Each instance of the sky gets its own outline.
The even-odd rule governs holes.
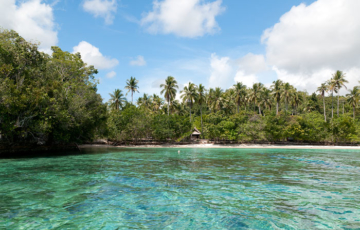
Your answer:
[[[360,75],[360,0],[250,0],[78,0],[0,0],[0,27],[15,30],[27,40],[40,43],[40,50],[51,54],[51,46],[58,46],[63,50],[73,53],[80,52],[84,61],[100,70],[96,77],[99,81],[98,91],[106,102],[109,98],[109,94],[118,88],[123,90],[127,79],[133,76],[139,80],[140,94],[134,94],[134,100],[143,93],[160,94],[160,86],[167,76],[174,76],[181,88],[190,82],[208,87],[217,87],[228,88],[237,82],[242,82],[250,87],[254,82],[261,82],[268,86],[278,78],[293,85],[299,90],[305,90],[310,93],[314,92],[319,85],[329,79],[336,70],[344,71],[349,82],[348,87],[357,86]],[[341,93],[347,93],[344,88]]]

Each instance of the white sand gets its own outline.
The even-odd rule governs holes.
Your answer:
[[[123,146],[101,145],[80,145],[79,148],[94,147],[106,147],[129,148],[228,148],[251,149],[345,149],[360,150],[360,146],[324,146],[318,145],[320,146],[314,145],[279,145],[257,144],[230,144],[224,145],[210,144],[202,144],[180,145],[176,145],[165,144],[161,145],[135,145]]]

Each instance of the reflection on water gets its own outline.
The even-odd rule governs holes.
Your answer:
[[[91,154],[16,159],[0,159],[0,229],[89,229],[107,229],[140,228],[161,229],[165,228],[180,229],[355,229],[360,228],[360,152],[348,150],[314,150],[252,149],[182,149],[179,155],[177,149],[93,149],[85,150]]]

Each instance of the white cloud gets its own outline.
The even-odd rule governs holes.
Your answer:
[[[106,24],[112,24],[115,16],[114,15],[116,12],[117,8],[117,4],[116,0],[85,0],[82,6],[85,11],[90,13],[92,14],[96,17],[100,17],[104,18]]]
[[[107,79],[108,78],[112,78],[116,76],[116,72],[114,71],[112,71],[106,74]]]
[[[259,82],[258,77],[254,74],[245,74],[245,72],[240,70],[236,73],[234,80],[236,81],[234,82],[241,82],[247,86],[248,87],[252,87],[253,84],[257,82]]]
[[[0,26],[6,29],[12,29],[19,33],[19,35],[30,41],[35,42],[40,42],[40,50],[50,52],[50,47],[56,45],[58,41],[56,27],[54,21],[53,8],[48,4],[44,3],[40,0],[34,0],[22,1],[17,5],[15,0],[0,0]]]
[[[360,15],[358,11],[360,8],[360,1],[356,0],[318,0],[310,5],[300,4],[299,6],[295,6],[288,12],[281,17],[279,22],[263,33],[262,40],[266,47],[266,56],[268,64],[273,66],[280,79],[290,82],[300,89],[306,89],[310,92],[314,91],[317,86],[330,78],[337,69],[342,70],[346,73],[351,86],[356,83],[353,75],[358,72],[360,65]]]
[[[153,3],[153,11],[149,12],[145,15],[143,17],[141,21],[141,25],[146,26],[148,31],[151,33],[161,33],[168,34],[172,33],[181,37],[189,37],[191,38],[201,36],[208,33],[212,34],[220,29],[215,19],[216,16],[222,13],[226,9],[221,5],[223,0],[218,0],[207,3],[201,0],[167,0],[161,1],[155,0]]]
[[[268,68],[265,59],[264,55],[258,55],[250,53],[248,53],[248,54],[238,60],[238,64],[240,69],[244,72],[248,74],[251,73],[258,73],[264,71],[266,71]]]
[[[78,46],[73,47],[73,53],[77,53],[78,52],[80,53],[82,58],[86,63],[90,65],[94,65],[95,68],[100,69],[109,69],[119,64],[118,60],[114,58],[110,58],[102,55],[98,48],[85,41],[81,41],[78,45]]]
[[[145,66],[146,64],[146,62],[143,56],[139,55],[135,60],[130,61],[130,65],[135,66]]]
[[[219,87],[226,88],[233,79],[232,80],[233,69],[230,62],[230,58],[228,57],[219,57],[214,53],[212,53],[210,58],[211,74],[209,80],[209,87]]]

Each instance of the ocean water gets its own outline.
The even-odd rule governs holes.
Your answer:
[[[350,150],[303,150],[265,149],[179,149],[162,148],[146,149],[93,148],[84,150],[88,154],[12,159],[0,159],[0,229],[188,229],[360,229],[360,151]]]

